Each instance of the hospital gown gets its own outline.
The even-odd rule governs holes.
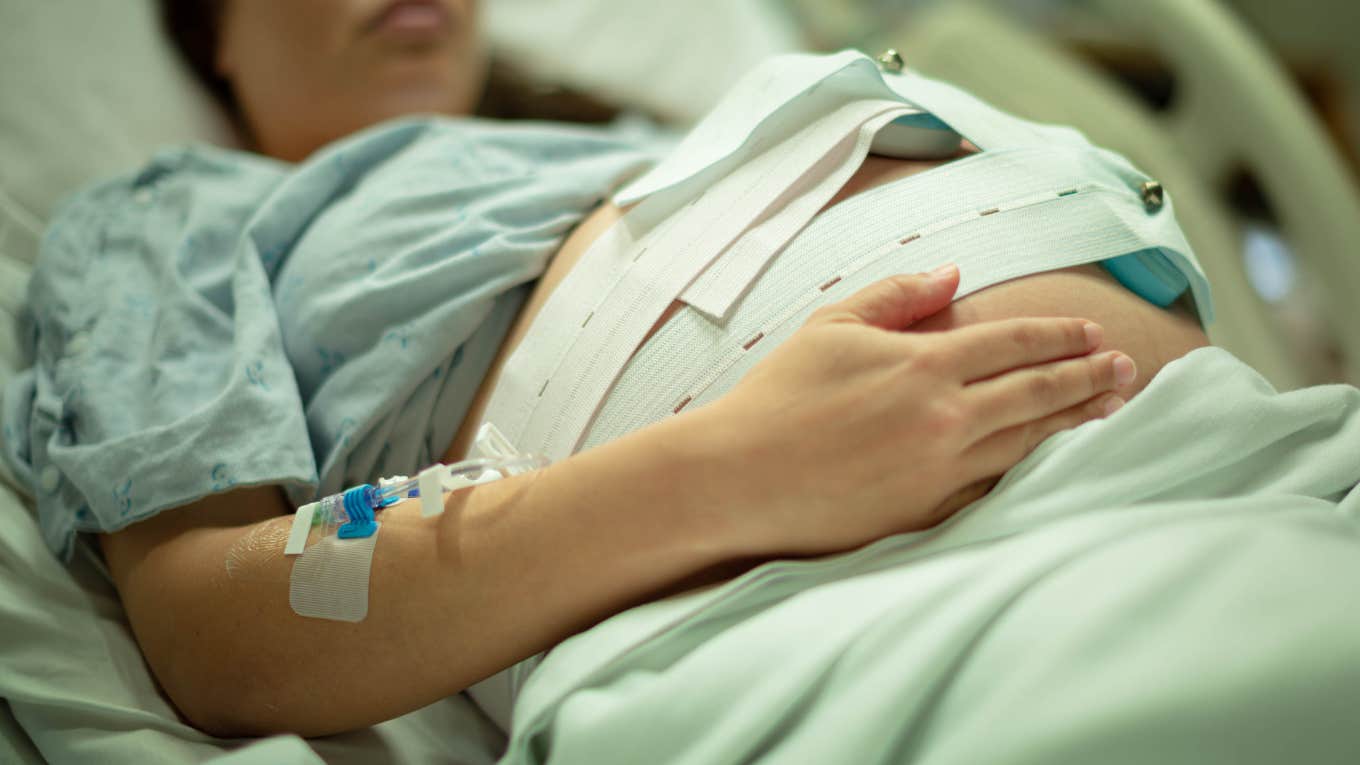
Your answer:
[[[12,380],[3,397],[4,457],[33,487],[45,540],[59,555],[69,556],[77,532],[108,532],[232,487],[279,483],[296,504],[393,473],[409,473],[442,457],[535,277],[575,223],[617,186],[654,163],[667,144],[661,133],[633,124],[606,128],[427,118],[384,124],[331,146],[297,167],[242,152],[200,147],[163,151],[141,172],[91,188],[68,201],[48,229],[30,285],[23,341],[33,366]]]

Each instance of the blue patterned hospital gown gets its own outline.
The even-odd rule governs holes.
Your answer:
[[[329,147],[298,167],[239,152],[199,147],[163,152],[139,173],[91,188],[67,202],[47,232],[30,285],[24,342],[33,366],[12,380],[3,396],[4,457],[33,486],[45,539],[58,554],[69,557],[77,531],[110,531],[236,485],[282,484],[297,503],[384,475],[410,472],[443,456],[527,291],[569,230],[602,198],[655,161],[666,144],[651,130],[426,118],[382,125]]]

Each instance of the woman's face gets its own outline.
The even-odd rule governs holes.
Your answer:
[[[481,95],[486,63],[477,35],[474,0],[227,0],[223,13],[217,60],[218,71],[229,80],[260,152],[296,162],[330,141],[389,118],[410,113],[468,114]]]

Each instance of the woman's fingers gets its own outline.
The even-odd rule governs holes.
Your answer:
[[[953,368],[964,383],[992,377],[1013,369],[1086,354],[1098,347],[1103,340],[1103,329],[1098,325],[1080,318],[1021,318],[981,323],[941,334],[936,337],[946,349],[938,352],[944,354],[943,365]]]
[[[959,271],[950,264],[927,274],[897,275],[873,283],[847,298],[819,309],[809,319],[809,323],[821,321],[849,321],[891,330],[901,330],[918,320],[941,310],[950,304],[959,282]]]
[[[968,466],[968,480],[1000,475],[1015,465],[1047,438],[1063,430],[1076,427],[1088,421],[1108,416],[1118,410],[1124,403],[1122,398],[1112,393],[1103,393],[1043,418],[1028,421],[996,432],[971,446],[962,454],[961,463]]]
[[[1117,350],[1095,355],[1055,362],[1013,371],[966,386],[962,392],[966,406],[972,414],[972,435],[974,439],[985,438],[988,434],[1044,418],[1118,387],[1128,385],[1136,376],[1136,368],[1131,358]]]

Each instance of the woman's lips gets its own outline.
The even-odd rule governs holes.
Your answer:
[[[369,24],[368,30],[379,34],[393,36],[409,40],[420,40],[441,37],[448,31],[450,20],[448,11],[441,3],[430,0],[399,0],[386,6]]]

